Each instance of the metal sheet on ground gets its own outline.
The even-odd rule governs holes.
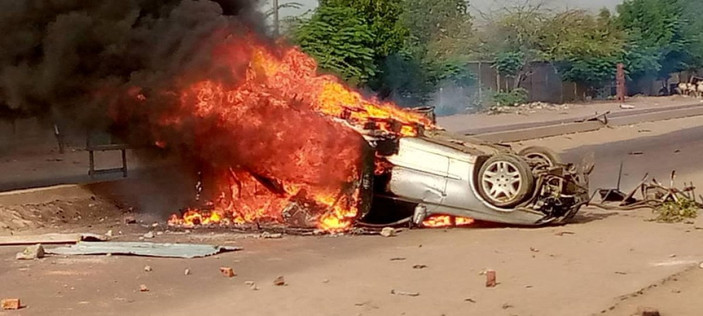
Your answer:
[[[217,246],[201,244],[181,244],[159,243],[137,242],[80,242],[75,245],[50,249],[46,249],[46,253],[57,255],[103,255],[107,254],[118,255],[128,255],[154,257],[175,258],[198,258],[210,256],[224,252],[237,251],[242,249],[241,247],[223,246]]]

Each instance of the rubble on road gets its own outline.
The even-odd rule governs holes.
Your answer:
[[[148,292],[149,290],[147,286],[143,284],[141,284],[140,287],[140,292]]]
[[[152,267],[147,265],[147,266],[144,267],[144,271],[146,272],[150,272],[153,271]]]
[[[32,260],[44,258],[45,254],[45,250],[41,244],[37,244],[37,245],[30,246],[24,249],[24,251],[16,254],[16,259],[19,260]]]
[[[225,252],[238,251],[243,249],[241,247],[229,246],[218,246],[199,244],[180,244],[160,243],[138,242],[80,242],[75,245],[70,246],[46,249],[46,253],[56,255],[104,255],[108,254],[117,255],[130,255],[152,257],[175,258],[181,258],[188,259],[206,257]]]
[[[277,286],[282,286],[286,285],[286,284],[285,280],[283,276],[278,276],[273,282],[274,285]]]
[[[4,299],[0,300],[0,306],[1,306],[3,310],[17,310],[21,308],[21,304],[20,299],[16,298],[10,298],[8,299]]]
[[[497,271],[491,270],[487,270],[485,274],[486,274],[486,281],[485,286],[488,287],[494,287],[497,285],[496,272]]]
[[[636,314],[633,316],[660,316],[660,312],[656,309],[649,307],[639,307]]]
[[[391,291],[392,296],[393,295],[407,296],[416,297],[420,295],[420,293],[419,292],[415,292],[397,291],[393,289]]]
[[[220,267],[220,272],[225,276],[229,278],[236,276],[236,274],[233,269],[234,268],[228,267]]]
[[[380,235],[384,237],[393,237],[397,235],[397,232],[395,228],[390,227],[386,227],[381,230]]]

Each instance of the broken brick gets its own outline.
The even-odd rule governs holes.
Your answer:
[[[3,310],[16,310],[20,309],[21,305],[20,303],[20,299],[3,299],[0,301],[0,305],[1,305]]]
[[[228,267],[220,267],[220,271],[224,276],[228,277],[232,277],[236,276],[236,274],[233,269],[234,268]]]
[[[274,285],[277,286],[281,286],[286,285],[286,284],[285,280],[283,276],[278,276],[273,282]]]
[[[486,273],[486,282],[485,286],[488,287],[494,287],[497,285],[496,272],[497,271],[491,270],[487,270]]]

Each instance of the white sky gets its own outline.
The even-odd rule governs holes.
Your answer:
[[[586,9],[597,10],[601,8],[606,7],[613,10],[622,0],[472,0],[470,3],[473,9],[483,11],[500,8],[506,4],[517,3],[524,3],[528,1],[535,3],[540,2],[544,2],[553,7],[581,8]],[[296,2],[303,4],[304,7],[298,10],[286,9],[281,12],[282,16],[299,15],[316,7],[319,2],[316,0],[279,0],[279,3]],[[270,0],[265,6],[267,9],[271,7]]]

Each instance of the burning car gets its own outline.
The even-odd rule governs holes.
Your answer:
[[[446,215],[485,221],[519,225],[542,225],[552,223],[564,223],[573,217],[583,205],[588,203],[588,177],[593,165],[579,167],[563,163],[558,155],[549,149],[540,147],[529,147],[514,153],[509,146],[487,143],[474,138],[452,135],[442,130],[424,131],[414,137],[401,137],[375,136],[371,130],[364,136],[375,151],[376,164],[385,166],[377,169],[374,178],[374,204],[384,204],[383,199],[393,201],[394,206],[412,209],[412,222],[420,226],[429,216]],[[376,212],[383,211],[371,204],[371,210]]]
[[[150,120],[157,123],[151,131],[159,147],[182,146],[178,151],[206,166],[205,181],[198,184],[198,195],[204,186],[203,205],[192,206],[171,217],[169,224],[177,226],[215,225],[243,225],[315,228],[325,231],[346,231],[357,225],[398,216],[409,218],[417,225],[436,215],[520,225],[538,225],[563,222],[571,218],[588,199],[587,176],[589,169],[562,163],[557,155],[545,149],[533,148],[516,153],[506,146],[485,143],[476,139],[450,134],[436,126],[431,108],[409,110],[365,96],[349,88],[333,76],[318,74],[316,61],[295,47],[271,47],[266,43],[234,40],[217,49],[216,62],[237,72],[237,82],[209,79],[196,82],[176,94],[176,104],[165,113]],[[135,88],[132,94],[136,103],[150,102],[148,97]]]

